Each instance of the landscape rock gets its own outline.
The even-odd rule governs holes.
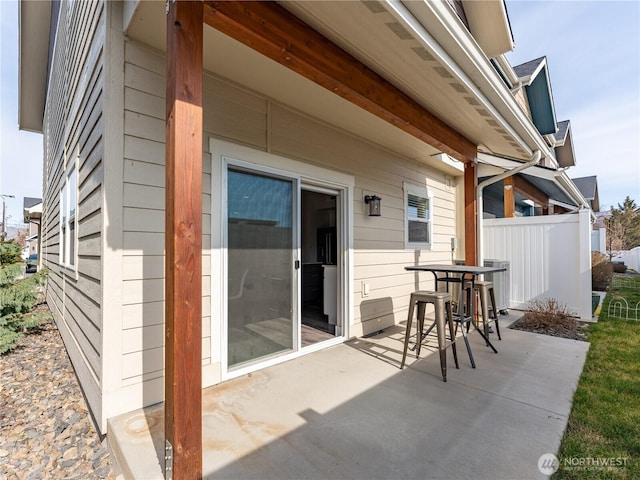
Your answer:
[[[41,329],[24,337],[19,347],[0,357],[0,480],[49,479],[116,479],[109,457],[92,422],[72,366],[56,326],[52,319],[44,321]]]

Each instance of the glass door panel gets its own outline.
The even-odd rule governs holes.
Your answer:
[[[227,176],[227,207],[228,323],[227,334],[228,368],[232,368],[291,351],[295,348],[297,326],[294,322],[294,276],[293,261],[295,230],[294,211],[296,186],[293,179],[280,178],[230,167]]]

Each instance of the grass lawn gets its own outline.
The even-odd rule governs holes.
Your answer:
[[[637,277],[636,287],[608,293],[597,323],[589,326],[588,340],[591,345],[575,396],[567,428],[557,455],[560,463],[559,470],[550,478],[554,480],[565,479],[640,479],[640,321],[626,321],[608,317],[607,312],[612,293],[624,296],[633,310],[640,301],[640,277]],[[636,318],[634,309],[629,317]],[[601,465],[608,462],[609,468]]]

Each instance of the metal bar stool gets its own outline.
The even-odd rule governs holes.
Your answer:
[[[489,329],[489,323],[493,322],[495,323],[498,339],[501,340],[498,317],[498,310],[497,310],[493,283],[489,281],[479,281],[481,280],[475,282],[474,287],[474,291],[478,293],[480,300],[481,311],[483,323],[483,328],[485,335],[488,339]],[[491,303],[491,307],[492,315],[489,314],[489,300]]]
[[[416,336],[416,358],[419,357],[422,342],[431,330],[436,326],[441,369],[443,380],[446,383],[446,348],[451,345],[452,349],[456,368],[459,368],[456,349],[453,325],[453,317],[451,307],[451,297],[449,293],[445,292],[423,291],[416,291],[411,294],[406,330],[402,362],[400,368],[403,369],[405,363],[409,341],[411,334],[411,328],[416,302],[418,306]],[[424,320],[427,302],[433,304],[435,308],[435,321],[423,335],[424,325]],[[445,309],[446,311],[446,322],[448,325],[450,337],[450,342],[448,346],[446,343],[445,326]]]

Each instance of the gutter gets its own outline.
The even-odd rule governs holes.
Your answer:
[[[483,243],[483,192],[484,188],[499,181],[517,174],[528,168],[535,166],[540,162],[542,155],[541,150],[536,150],[533,154],[532,158],[530,161],[503,173],[492,177],[478,184],[476,191],[477,227],[477,264],[481,266],[484,260],[482,251]]]
[[[522,86],[520,79],[515,73],[514,69],[511,65],[507,60],[504,54],[502,54],[492,58],[500,67],[505,75],[507,76],[510,83],[514,89],[519,82]]]
[[[579,205],[579,210],[585,209],[589,209],[591,218],[595,221],[595,215],[587,201],[583,196],[574,183],[570,180],[564,169],[554,175],[557,181],[562,184],[564,188],[567,192]]]
[[[476,98],[483,106],[529,155],[533,155],[535,150],[540,150],[544,157],[548,158],[554,167],[559,167],[550,149],[536,128],[517,102],[510,90],[504,83],[488,60],[473,37],[460,21],[448,2],[404,2],[396,0],[385,0],[390,10],[406,27],[412,31],[442,65],[446,67]],[[455,46],[476,71],[473,76],[473,81],[461,66],[460,62],[454,61],[452,55],[437,41],[437,36],[443,33],[435,30],[431,34],[428,27],[431,24],[441,25],[457,45]],[[492,97],[508,111],[504,112],[494,107]]]

